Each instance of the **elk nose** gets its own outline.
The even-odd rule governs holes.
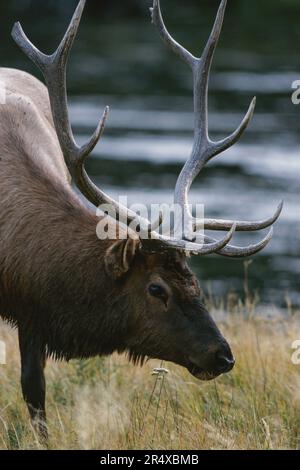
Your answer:
[[[218,351],[216,354],[215,358],[217,367],[219,372],[224,373],[229,372],[233,368],[235,364],[235,360],[231,352],[226,353],[223,351]]]

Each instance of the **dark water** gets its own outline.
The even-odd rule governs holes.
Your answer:
[[[239,123],[254,94],[258,99],[257,110],[253,122],[239,144],[212,162],[196,181],[191,192],[191,202],[205,203],[206,215],[212,217],[258,219],[271,215],[281,199],[285,200],[284,212],[276,227],[273,241],[263,253],[254,257],[250,270],[250,287],[258,291],[263,302],[284,306],[287,296],[295,305],[300,303],[300,108],[291,104],[292,82],[300,78],[300,49],[299,6],[296,2],[264,1],[230,1],[222,37],[215,59],[210,88],[210,127],[212,137],[222,137],[232,132]],[[128,194],[130,203],[145,201],[149,203],[171,202],[176,178],[191,149],[193,122],[192,110],[191,75],[185,64],[166,50],[150,23],[146,5],[152,3],[140,1],[129,15],[123,3],[115,2],[108,8],[104,1],[103,12],[94,2],[84,19],[69,68],[70,106],[74,128],[79,141],[84,142],[92,131],[105,104],[112,106],[105,134],[89,162],[88,169],[94,180],[113,196]],[[53,49],[63,33],[73,2],[64,2],[65,8],[47,15],[29,1],[28,8],[9,10],[1,31],[1,64],[25,69],[38,74],[8,38],[9,26],[16,19],[21,19],[32,40],[47,52]],[[209,33],[218,1],[162,1],[168,24],[178,40],[196,54],[200,52]],[[192,259],[201,280],[216,293],[222,295],[230,290],[243,291],[244,262],[211,256]],[[243,234],[236,237],[236,243],[246,244],[264,234],[250,235]]]

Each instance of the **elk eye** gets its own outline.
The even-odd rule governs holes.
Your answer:
[[[166,297],[166,293],[163,287],[157,284],[151,284],[148,289],[149,289],[150,296],[151,295],[155,297],[165,299]]]

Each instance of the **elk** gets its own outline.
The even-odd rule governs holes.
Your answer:
[[[220,34],[227,1],[222,1],[210,36],[201,58],[196,58],[170,36],[163,21],[159,0],[153,0],[152,20],[164,42],[191,67],[194,79],[194,97],[195,129],[193,150],[178,178],[173,200],[183,208],[184,226],[180,237],[161,234],[162,217],[152,222],[114,200],[91,181],[85,169],[85,162],[102,136],[108,113],[106,109],[90,141],[81,147],[77,145],[71,127],[67,103],[66,70],[69,54],[77,32],[86,1],[80,0],[67,31],[58,48],[52,55],[44,55],[28,39],[19,23],[14,24],[12,36],[21,49],[42,71],[47,86],[23,71],[1,68],[0,78],[6,85],[6,103],[0,105],[1,120],[0,131],[1,150],[0,165],[1,196],[0,209],[0,310],[2,318],[18,328],[21,363],[21,383],[23,395],[31,417],[42,436],[47,436],[44,368],[48,357],[67,360],[126,352],[130,360],[141,364],[149,358],[171,361],[185,368],[198,379],[209,380],[231,370],[235,361],[229,346],[200,299],[200,288],[197,278],[188,266],[188,255],[205,255],[214,253],[228,257],[250,256],[265,248],[272,236],[272,228],[266,237],[257,244],[244,247],[229,244],[235,231],[256,231],[271,227],[281,214],[282,202],[271,218],[257,222],[203,219],[195,219],[189,204],[189,191],[193,182],[208,161],[237,142],[251,120],[255,104],[253,100],[243,121],[233,134],[221,141],[213,142],[208,135],[208,84],[212,61]],[[92,207],[84,202],[83,197],[94,206],[109,204],[116,210],[117,237],[100,241],[95,232],[100,217]],[[136,220],[141,230],[150,236],[142,239],[138,231],[123,239],[124,226],[119,222],[121,215],[129,223]],[[195,233],[202,224],[206,229],[227,232],[220,241],[203,234],[203,243],[196,242]],[[74,191],[71,182],[75,184],[83,198]]]

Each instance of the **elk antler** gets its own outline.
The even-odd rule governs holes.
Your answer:
[[[234,221],[207,219],[197,221],[192,216],[188,199],[188,194],[193,182],[208,161],[236,143],[246,129],[253,116],[256,100],[253,99],[243,120],[235,132],[223,140],[215,142],[210,139],[208,131],[208,86],[211,67],[214,54],[221,32],[227,0],[222,0],[217,15],[212,31],[201,58],[196,58],[182,46],[174,40],[167,30],[162,17],[159,0],[154,0],[152,11],[152,20],[164,42],[183,60],[191,67],[194,81],[194,104],[195,120],[194,143],[191,155],[184,166],[178,178],[175,190],[174,201],[183,208],[184,238],[192,241],[195,237],[195,230],[200,227],[211,230],[228,230]],[[283,202],[281,202],[273,216],[265,220],[255,222],[235,221],[237,231],[255,231],[270,227],[278,218],[282,210]],[[227,256],[248,255],[253,253],[253,246],[242,248],[228,246],[220,253]],[[262,247],[266,246],[272,236],[272,228],[268,235],[262,242]],[[212,238],[206,237],[206,242],[212,242]]]
[[[137,214],[118,203],[108,196],[91,181],[85,170],[84,165],[85,161],[95,147],[102,135],[109,112],[109,107],[106,107],[97,128],[89,142],[80,147],[76,144],[70,122],[68,108],[66,80],[66,69],[69,55],[79,27],[86,0],[81,0],[78,5],[68,28],[57,50],[51,55],[46,55],[39,51],[30,41],[25,34],[19,22],[15,24],[12,31],[12,37],[26,55],[30,59],[39,67],[43,74],[48,88],[53,118],[60,145],[68,168],[75,184],[89,201],[96,206],[103,204],[111,204],[115,209],[122,220],[127,220],[131,221],[137,219]],[[151,225],[149,221],[140,217],[139,220],[142,227],[149,230],[154,230],[160,225],[161,217]]]
[[[85,161],[96,145],[102,135],[109,110],[106,108],[96,130],[88,143],[80,148],[75,141],[70,122],[67,100],[66,71],[68,57],[77,33],[86,0],[80,0],[70,24],[65,35],[56,51],[51,55],[46,55],[39,51],[27,38],[20,24],[16,23],[12,31],[13,38],[23,51],[41,70],[44,76],[49,93],[51,107],[54,123],[62,151],[68,168],[75,183],[85,197],[96,206],[103,204],[109,204],[114,208],[120,220],[137,221],[142,231],[148,231],[151,240],[145,246],[150,246],[154,249],[162,249],[173,248],[197,254],[207,254],[215,252],[228,255],[221,251],[231,240],[236,228],[236,223],[227,221],[223,230],[229,230],[225,237],[219,241],[214,240],[210,241],[204,237],[205,244],[194,243],[189,236],[178,239],[161,235],[156,231],[162,223],[161,216],[153,223],[118,203],[106,194],[91,181],[84,168]],[[179,46],[167,33],[162,22],[158,1],[154,1],[153,17],[162,28],[162,34],[187,62],[196,70],[199,59],[195,59],[192,55]],[[235,247],[235,256],[243,256],[255,253],[265,247],[271,237],[271,233],[263,241],[246,249]],[[208,122],[202,122],[202,117],[206,118],[206,101],[200,105],[201,110],[198,114],[197,122],[202,130],[200,134],[202,139]],[[183,173],[191,171],[190,179],[186,179],[191,183],[196,175],[209,158],[202,159],[201,164],[197,165],[197,169],[193,168],[194,164],[187,164]],[[205,69],[209,68],[213,49],[210,44],[206,52],[208,59]],[[230,142],[219,143],[218,153],[229,146]],[[181,177],[177,186],[176,194],[180,194],[180,188],[184,186],[180,181]],[[207,81],[199,80],[200,88],[207,87]],[[196,229],[200,222],[191,218],[193,224]],[[182,197],[177,196],[176,201],[182,202]],[[236,139],[239,135],[234,135],[231,139]],[[196,72],[194,76],[200,78]],[[240,133],[244,125],[236,134]],[[185,211],[189,211],[186,204]]]

